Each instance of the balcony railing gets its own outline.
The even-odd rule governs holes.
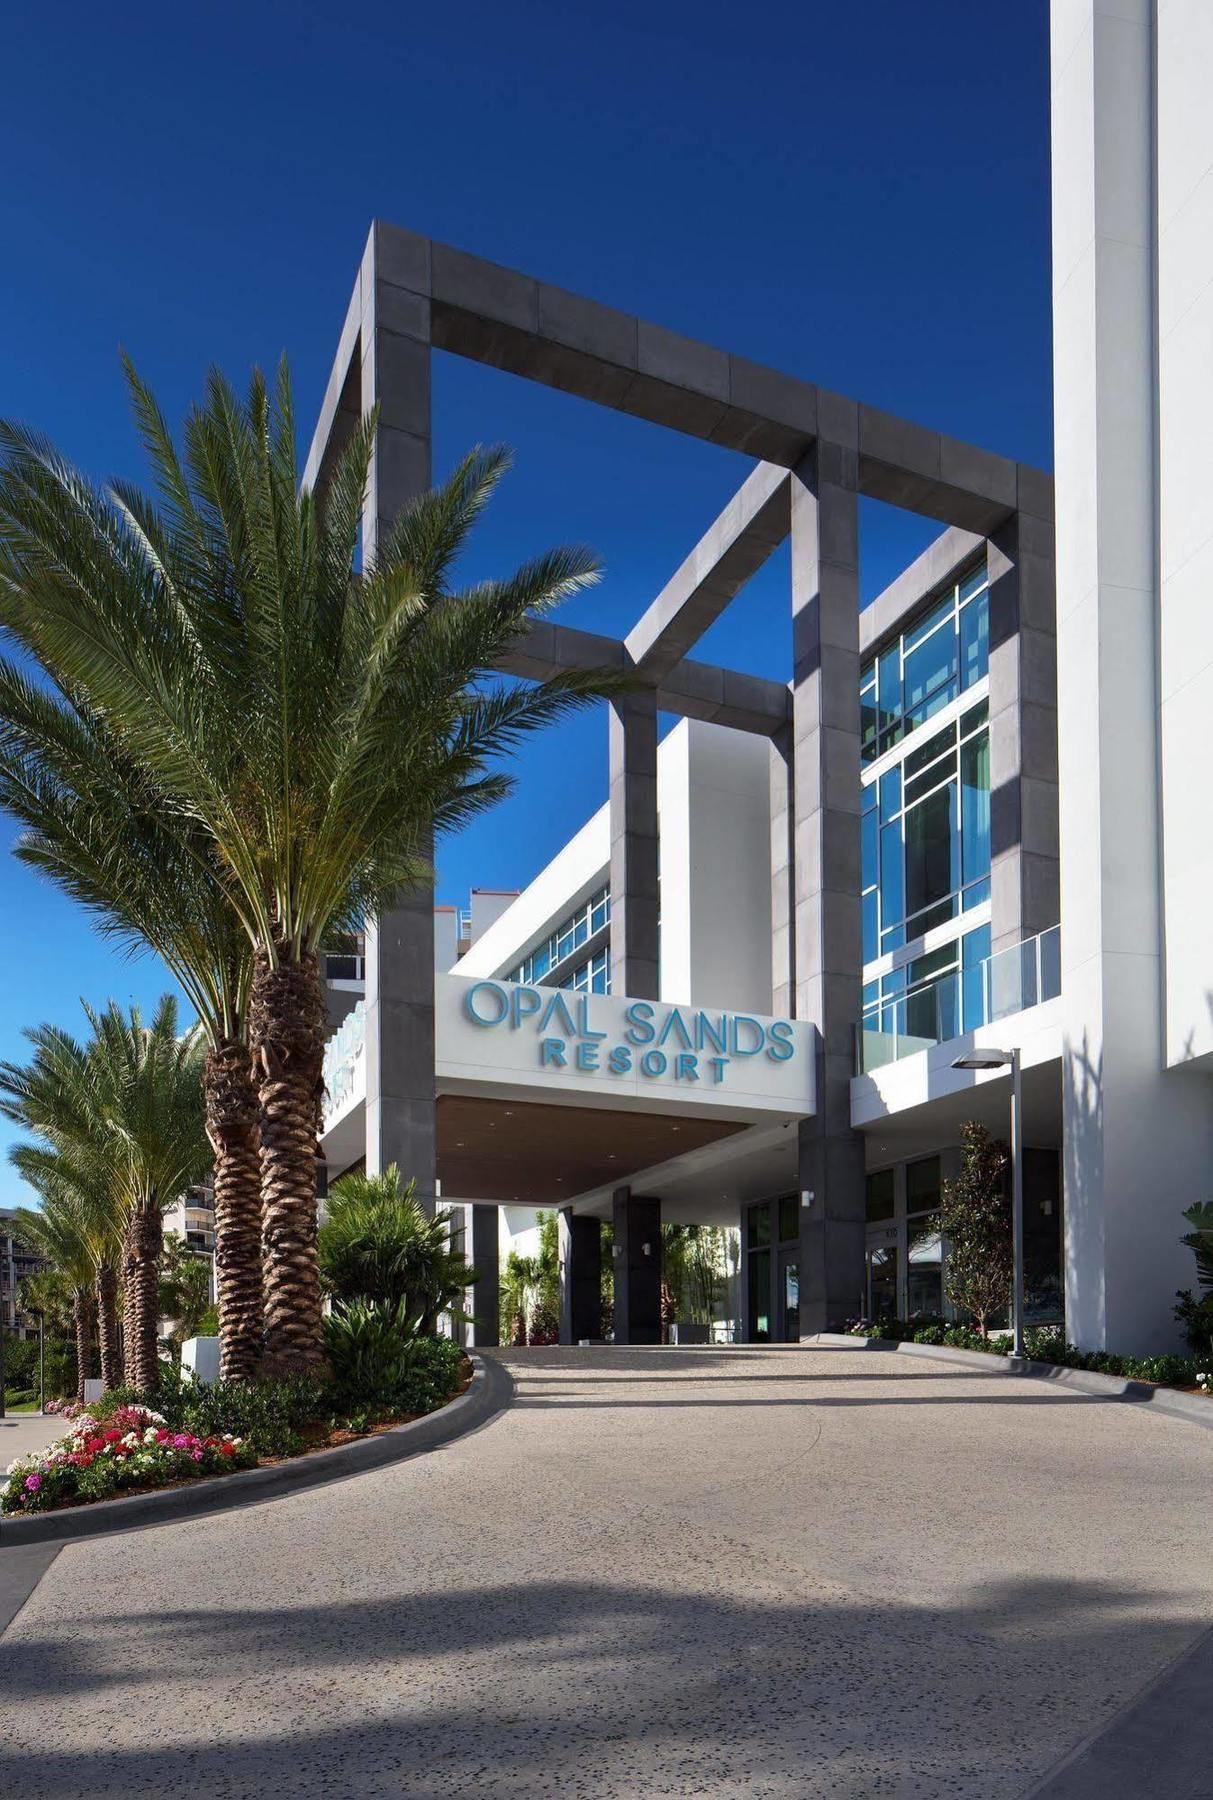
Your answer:
[[[1061,986],[1059,925],[1033,937],[992,956],[968,970],[954,970],[934,982],[883,1003],[878,1024],[864,1023],[857,1033],[857,1072],[863,1074],[1059,996]]]
[[[365,1003],[360,1001],[347,1016],[325,1047],[323,1070],[326,1093],[324,1105],[324,1121],[326,1129],[330,1120],[340,1113],[364,1083],[363,1061],[365,1041]]]

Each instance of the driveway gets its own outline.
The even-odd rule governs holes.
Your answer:
[[[773,1796],[812,1800],[1167,1794],[1209,1794],[1208,1710],[1206,1661],[1213,1602],[1208,1510],[1213,1433],[1131,1407],[997,1374],[858,1350],[614,1351],[501,1352],[517,1386],[513,1404],[475,1434],[395,1468],[243,1510],[63,1548],[0,1641],[3,1789],[17,1794],[271,1796]]]

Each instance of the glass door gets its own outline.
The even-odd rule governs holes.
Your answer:
[[[780,1339],[784,1342],[794,1343],[799,1341],[800,1334],[799,1295],[799,1249],[786,1247],[780,1250],[779,1265],[779,1286],[778,1301],[780,1312]]]
[[[866,1243],[867,1309],[869,1319],[898,1318],[901,1283],[901,1262],[897,1227],[893,1225],[868,1227]]]

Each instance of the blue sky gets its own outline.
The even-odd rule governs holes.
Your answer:
[[[286,351],[294,369],[301,431],[309,431],[370,219],[376,214],[1015,457],[1051,466],[1047,0],[772,0],[763,8],[625,0],[593,10],[531,0],[430,9],[367,0],[344,16],[312,0],[99,9],[70,4],[28,13],[9,42],[5,135],[20,150],[0,191],[0,340],[6,347],[0,409],[43,428],[88,473],[143,476],[116,355],[125,345],[176,419],[214,361],[237,380]],[[566,621],[612,632],[627,629],[744,476],[746,460],[448,357],[437,358],[434,395],[437,474],[474,441],[510,442],[517,464],[476,542],[473,572],[499,568],[555,541],[589,541],[606,564],[603,586],[564,611]],[[153,960],[120,960],[76,909],[8,856],[13,828],[0,819],[0,908],[7,959],[0,999],[0,1057],[22,1055],[21,1027],[44,1019],[79,1024],[79,997],[154,1000],[167,978]],[[594,713],[527,747],[514,799],[439,852],[440,898],[460,901],[470,886],[521,886],[605,797],[605,722]],[[786,677],[785,558],[775,557],[704,642],[703,655],[760,673]],[[862,584],[870,597],[931,534],[924,523],[870,504],[863,512]],[[4,1165],[0,1203],[23,1197]]]

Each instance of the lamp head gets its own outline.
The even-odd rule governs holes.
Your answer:
[[[996,1049],[974,1049],[954,1059],[951,1066],[959,1070],[988,1071],[1010,1066],[1013,1060],[1013,1052]]]

